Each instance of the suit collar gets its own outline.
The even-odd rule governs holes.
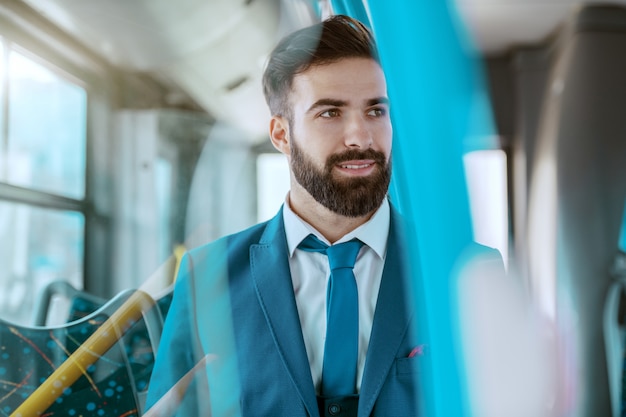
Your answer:
[[[384,199],[382,204],[375,212],[369,220],[344,236],[335,243],[345,242],[354,238],[358,238],[373,250],[382,259],[384,259],[387,247],[389,226],[390,224],[390,205],[387,199]],[[309,234],[313,234],[323,242],[330,243],[311,225],[292,211],[287,200],[283,206],[283,218],[289,253],[292,256],[297,247]]]
[[[281,209],[277,215],[268,222],[265,230],[258,244],[250,247],[251,271],[258,298],[273,339],[302,401],[305,405],[310,416],[319,416],[313,382],[309,366],[296,304],[293,289],[288,260],[288,252]]]

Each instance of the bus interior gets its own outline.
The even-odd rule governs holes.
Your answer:
[[[537,317],[555,359],[554,370],[527,382],[551,381],[549,394],[532,414],[519,407],[534,390],[521,384],[511,400],[492,401],[488,389],[482,416],[521,416],[588,417],[624,415],[623,359],[626,346],[626,139],[626,120],[619,104],[626,99],[626,1],[530,0],[452,0],[440,2],[378,2],[350,0],[108,0],[0,0],[0,327],[0,414],[9,415],[34,392],[77,346],[68,347],[58,360],[52,359],[58,326],[85,335],[114,315],[146,322],[119,340],[103,341],[109,363],[123,363],[117,370],[95,370],[80,392],[98,392],[98,382],[116,378],[130,368],[144,373],[115,383],[130,385],[127,399],[136,415],[141,415],[153,355],[156,351],[179,260],[184,251],[270,218],[284,201],[290,183],[287,163],[268,141],[269,114],[262,94],[261,77],[268,54],[281,36],[335,13],[369,16],[385,64],[408,62],[414,72],[388,80],[412,88],[417,105],[402,101],[395,120],[410,132],[400,139],[424,145],[400,145],[399,150],[417,153],[430,178],[408,178],[403,192],[441,178],[431,200],[450,192],[440,156],[454,140],[462,147],[463,184],[474,240],[500,250],[508,272]],[[50,360],[28,372],[11,361],[14,347]],[[441,114],[463,113],[470,126],[448,130]],[[64,404],[55,396],[51,406],[62,416],[69,401],[88,401],[89,395],[68,397]],[[434,225],[450,224],[454,210],[431,220]],[[139,307],[120,313],[120,305],[132,298]],[[467,87],[470,96],[455,101],[456,89]],[[84,415],[100,415],[89,401]],[[103,415],[126,415],[121,408]]]

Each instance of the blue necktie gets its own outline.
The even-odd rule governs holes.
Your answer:
[[[356,239],[346,242],[330,246],[326,245],[313,235],[309,235],[300,243],[299,248],[306,251],[324,253],[328,256],[331,272],[327,292],[327,326],[322,375],[322,395],[329,397],[341,396],[354,394],[356,390],[356,379],[358,355],[358,292],[353,270],[358,253],[363,243]]]

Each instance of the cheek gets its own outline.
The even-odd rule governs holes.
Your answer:
[[[380,150],[389,155],[391,151],[392,145],[393,132],[390,124],[385,126],[381,126],[378,130],[375,136],[375,140]]]
[[[312,130],[297,135],[299,147],[306,156],[317,164],[324,164],[328,156],[338,151],[340,143],[339,141],[335,140],[335,136],[329,134],[319,129],[315,130]]]

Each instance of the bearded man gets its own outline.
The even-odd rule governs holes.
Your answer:
[[[264,93],[271,112],[269,135],[273,146],[285,155],[290,165],[290,190],[281,209],[273,219],[189,252],[183,259],[149,390],[148,405],[176,404],[180,416],[412,416],[420,416],[422,390],[418,385],[419,369],[428,362],[424,341],[414,323],[411,282],[419,278],[420,267],[405,257],[404,223],[386,197],[391,174],[392,127],[385,78],[370,31],[358,21],[345,16],[336,16],[295,32],[280,41],[271,54],[263,78]]]

